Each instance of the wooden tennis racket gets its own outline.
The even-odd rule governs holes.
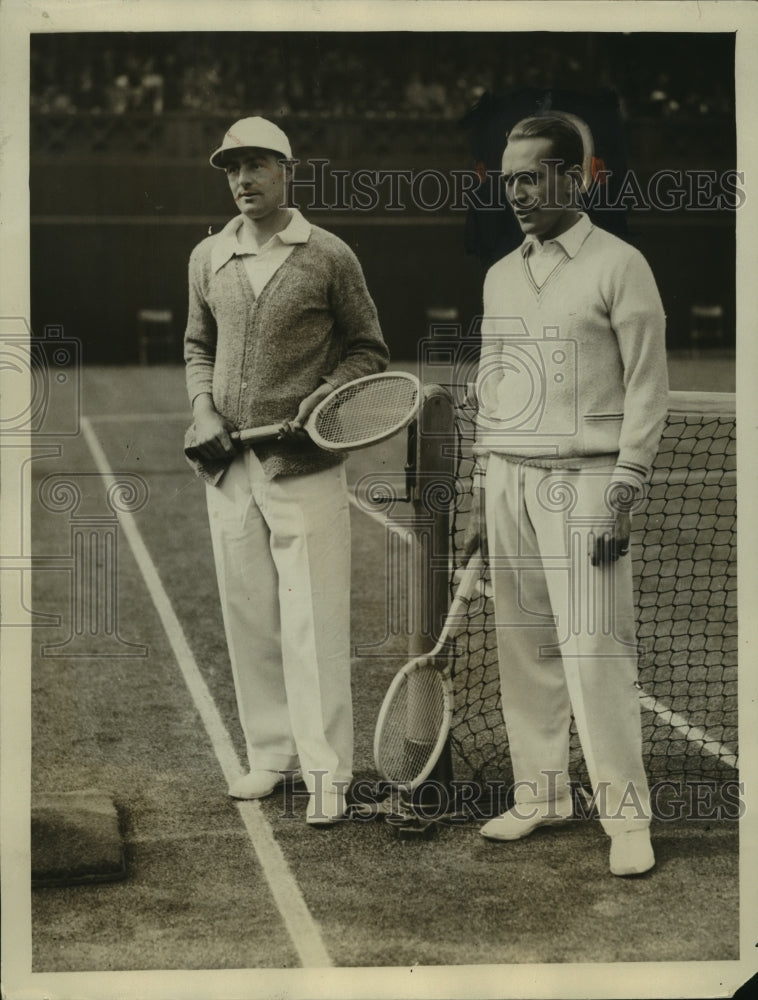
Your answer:
[[[417,414],[420,401],[420,388],[418,379],[410,373],[399,371],[364,376],[340,386],[319,402],[307,419],[303,429],[317,446],[329,451],[339,452],[358,449],[386,440],[407,426]],[[231,436],[244,444],[277,439],[282,433],[283,423],[243,430]]]
[[[307,419],[303,429],[316,445],[327,451],[342,452],[364,448],[388,439],[408,425],[418,413],[420,402],[420,386],[417,377],[407,372],[398,371],[369,375],[348,382],[334,390],[318,403]],[[275,440],[283,436],[285,422],[232,432],[231,437],[244,445]],[[196,448],[192,446],[184,450],[189,459],[200,459]]]
[[[483,561],[479,552],[473,554],[462,573],[440,635],[433,649],[404,665],[391,683],[379,712],[374,739],[374,761],[381,778],[410,792],[428,777],[440,757],[448,736],[454,709],[454,698],[451,663],[456,651],[450,645],[453,638],[465,625],[467,608],[481,577]]]

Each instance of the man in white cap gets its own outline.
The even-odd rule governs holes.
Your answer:
[[[187,436],[200,460],[196,470],[205,479],[214,558],[240,718],[247,744],[249,771],[231,784],[228,794],[239,799],[260,799],[300,771],[310,794],[306,821],[325,825],[345,816],[345,793],[352,776],[353,736],[349,644],[350,548],[348,496],[342,459],[319,449],[299,430],[315,405],[337,385],[386,368],[388,353],[358,259],[342,240],[309,222],[287,202],[293,155],[286,134],[272,122],[256,117],[243,119],[231,127],[209,162],[225,173],[240,214],[194,249],[189,262],[189,310],[185,341],[186,376],[195,421]],[[286,434],[275,442],[241,449],[232,444],[231,430],[285,422]]]

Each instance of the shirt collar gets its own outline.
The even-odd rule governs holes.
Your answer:
[[[238,239],[238,232],[244,221],[242,216],[237,216],[228,222],[219,233],[211,253],[211,266],[214,274],[231,259],[236,256],[240,256],[253,252],[244,247]],[[292,216],[287,226],[278,233],[273,236],[269,242],[278,241],[287,245],[303,244],[309,241],[312,226],[302,215],[298,209],[292,209]]]
[[[580,213],[579,218],[576,223],[563,233],[550,241],[559,245],[566,255],[572,258],[576,256],[584,242],[594,227],[586,213]],[[534,236],[527,236],[520,248],[522,255],[525,257],[536,248],[537,240]]]

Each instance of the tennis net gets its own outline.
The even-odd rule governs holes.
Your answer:
[[[721,780],[735,779],[738,765],[737,722],[736,464],[735,402],[732,394],[671,393],[669,411],[645,504],[635,516],[632,551],[640,649],[639,680],[645,763],[650,779]],[[455,673],[456,708],[450,737],[455,777],[481,782],[508,780],[511,775],[507,737],[502,717],[495,634],[489,580],[485,577],[485,601],[473,601],[466,629],[457,637],[461,650]],[[456,404],[456,494],[451,506],[450,531],[454,565],[462,563],[461,549],[472,498],[474,412],[465,402]],[[585,784],[588,779],[576,731],[572,724],[571,776]]]

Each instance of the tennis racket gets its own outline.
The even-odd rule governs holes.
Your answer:
[[[419,381],[414,375],[404,372],[389,372],[361,377],[340,386],[319,402],[307,419],[303,428],[316,445],[326,450],[337,452],[359,449],[386,440],[408,425],[418,412],[420,397]],[[243,443],[261,442],[278,438],[282,432],[282,423],[244,430],[231,436]]]
[[[408,662],[398,673],[391,683],[379,712],[374,739],[374,761],[381,778],[411,791],[427,778],[439,759],[448,736],[454,708],[454,696],[450,662],[453,653],[449,642],[464,625],[466,609],[480,579],[483,563],[481,553],[473,554],[463,571],[437,643],[432,650]]]

